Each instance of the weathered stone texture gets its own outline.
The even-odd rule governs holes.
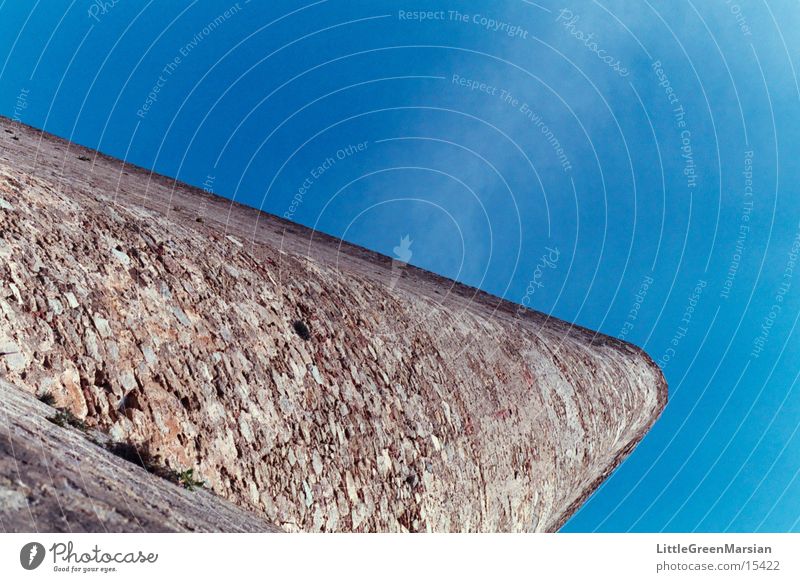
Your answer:
[[[277,529],[264,519],[206,491],[188,491],[148,473],[143,469],[106,451],[74,428],[63,428],[45,420],[56,411],[39,402],[30,394],[0,380],[0,532],[269,532]]]
[[[644,435],[666,403],[666,386],[658,368],[638,348],[530,311],[518,317],[515,305],[411,267],[398,271],[387,258],[310,231],[9,122],[0,131],[0,353],[0,374],[34,393],[52,392],[63,406],[119,439],[148,443],[175,468],[194,467],[219,494],[291,531],[520,531],[557,529]],[[304,341],[292,326],[297,320],[307,324],[312,338]]]

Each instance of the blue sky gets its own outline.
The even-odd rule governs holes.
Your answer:
[[[223,195],[391,255],[403,235],[413,239],[411,262],[520,303],[546,249],[559,249],[559,263],[541,273],[542,286],[526,298],[534,308],[637,343],[662,364],[672,392],[665,414],[634,454],[563,529],[572,531],[800,531],[800,460],[797,321],[800,314],[800,277],[793,245],[800,232],[799,100],[800,8],[793,2],[540,2],[288,2],[0,1],[0,113]]]

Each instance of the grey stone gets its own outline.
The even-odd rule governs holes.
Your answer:
[[[100,315],[95,315],[93,319],[94,325],[101,337],[101,338],[106,339],[110,338],[113,334],[108,320],[99,316]]]
[[[180,323],[186,327],[191,327],[191,322],[183,311],[177,305],[172,308],[173,313]]]
[[[112,254],[125,268],[130,267],[131,263],[130,257],[125,253],[115,248],[110,250]]]
[[[266,520],[204,490],[189,491],[146,471],[141,467],[112,454],[79,431],[58,426],[46,420],[53,410],[39,402],[29,393],[0,380],[0,416],[3,420],[4,436],[0,440],[0,475],[16,475],[20,466],[25,469],[24,479],[31,487],[27,494],[0,481],[0,521],[5,532],[61,532],[73,534],[87,532],[274,532],[280,530]]]
[[[79,304],[76,297],[75,296],[72,292],[67,292],[63,295],[67,301],[70,308],[73,309],[79,307]]]
[[[517,306],[408,265],[394,282],[390,259],[216,197],[99,155],[90,173],[66,154],[66,143],[23,127],[0,163],[0,197],[14,201],[17,212],[0,212],[0,229],[13,247],[7,262],[17,294],[0,293],[3,335],[23,349],[17,358],[0,357],[0,374],[33,395],[45,384],[75,414],[121,440],[134,439],[154,449],[176,471],[195,466],[211,489],[291,530],[450,531],[530,531],[556,531],[638,443],[666,405],[666,384],[658,368],[639,348]],[[77,297],[59,316],[49,310],[48,297],[68,289]],[[207,220],[199,224],[165,208],[194,208],[202,199]],[[117,497],[106,500],[99,513],[112,522],[126,510]],[[298,319],[314,331],[305,339],[292,329]],[[32,163],[31,152],[67,163]],[[46,232],[55,245],[29,235]],[[124,392],[126,405],[122,415],[115,410]],[[99,527],[95,518],[87,518],[86,528]],[[32,482],[44,477],[33,469]]]
[[[27,508],[28,504],[26,495],[18,490],[5,488],[1,483],[0,485],[0,516],[5,513],[16,512]],[[1,517],[0,522],[2,522]]]

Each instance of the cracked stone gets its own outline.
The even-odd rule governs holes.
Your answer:
[[[74,309],[80,306],[75,296],[72,292],[65,292],[64,296],[67,301],[70,308]]]
[[[108,320],[97,315],[95,315],[93,319],[94,325],[102,339],[107,339],[113,336]]]

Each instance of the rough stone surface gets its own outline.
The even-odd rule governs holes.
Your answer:
[[[191,492],[153,475],[91,442],[84,434],[73,428],[62,428],[46,420],[56,411],[38,401],[29,393],[0,380],[0,532],[268,532],[277,530],[264,519],[206,491],[196,490]]]
[[[519,313],[513,304],[409,266],[400,269],[389,259],[7,121],[0,121],[0,256],[0,345],[17,345],[19,353],[0,357],[0,375],[33,393],[52,392],[58,404],[118,439],[148,444],[176,469],[193,468],[218,494],[290,531],[551,531],[558,528],[641,439],[666,404],[666,384],[656,365],[638,348],[534,312]],[[303,340],[298,323],[311,333]]]

